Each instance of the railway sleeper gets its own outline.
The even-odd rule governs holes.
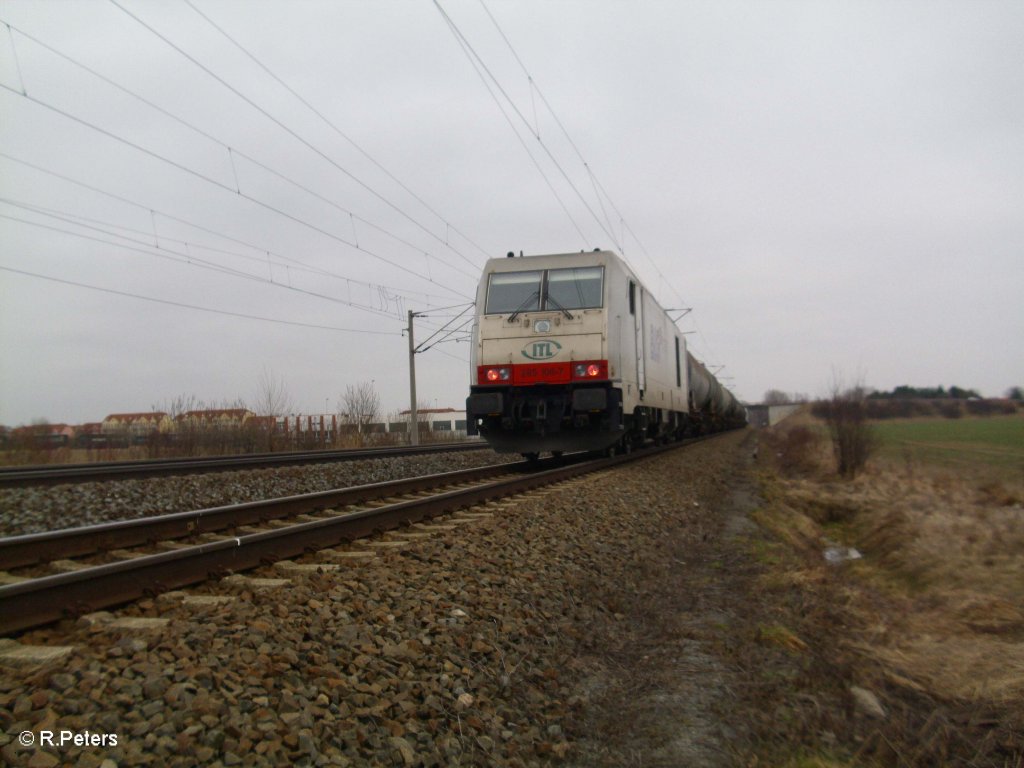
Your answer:
[[[240,574],[234,574],[225,577],[222,581],[245,588],[261,590],[270,589],[277,589],[292,584],[291,579],[282,578],[253,577]]]
[[[325,558],[330,562],[337,561],[343,563],[354,563],[375,558],[377,553],[371,550],[347,550],[326,549],[318,551],[318,557]]]
[[[169,603],[178,604],[190,607],[222,606],[237,601],[237,597],[233,595],[222,595],[192,594],[179,590],[176,590],[162,593],[158,596],[158,600],[163,603]]]
[[[338,563],[321,562],[317,563],[300,563],[290,560],[281,560],[274,563],[274,569],[282,571],[291,574],[298,574],[307,575],[316,573],[336,571],[342,566]]]
[[[62,660],[71,654],[74,650],[74,646],[44,646],[24,645],[11,639],[3,638],[0,641],[0,662],[21,666],[41,666]]]

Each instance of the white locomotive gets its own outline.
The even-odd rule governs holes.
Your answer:
[[[674,439],[744,425],[746,413],[736,400],[686,349],[685,338],[628,267],[613,251],[598,251],[567,254],[488,260],[477,293],[477,313],[473,329],[472,380],[467,406],[467,433],[482,435],[495,450],[535,457],[543,452],[614,449],[626,450],[644,441]]]

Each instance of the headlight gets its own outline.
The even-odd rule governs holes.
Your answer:
[[[588,362],[573,363],[573,378],[576,380],[582,380],[607,379],[607,361],[590,361]]]

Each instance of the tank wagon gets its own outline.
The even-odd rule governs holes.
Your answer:
[[[467,434],[481,434],[495,450],[534,457],[546,451],[626,450],[646,440],[663,441],[745,425],[745,412],[736,399],[687,351],[685,337],[627,266],[614,252],[598,250],[591,252],[492,259],[487,262],[477,292],[471,363],[472,380],[467,405]]]

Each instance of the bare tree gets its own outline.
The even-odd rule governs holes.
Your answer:
[[[275,450],[278,446],[274,444],[281,442],[275,431],[277,417],[286,415],[295,409],[283,377],[277,376],[264,366],[257,381],[256,391],[251,410],[259,418],[251,420],[251,424],[246,430],[248,441],[257,450]],[[239,401],[234,407],[247,407]]]
[[[828,400],[824,402],[822,411],[830,434],[839,475],[852,479],[863,470],[870,455],[877,446],[877,438],[868,421],[866,402],[866,389],[861,380],[847,389],[839,374],[834,373]]]
[[[151,410],[155,412],[163,412],[167,414],[171,422],[172,435],[167,436],[163,435],[151,445],[149,453],[152,458],[162,454],[166,450],[171,455],[183,455],[187,456],[196,455],[199,450],[199,438],[198,431],[193,423],[183,420],[183,416],[188,412],[205,409],[207,405],[194,394],[181,394],[170,400],[166,400],[160,405],[151,405]],[[171,441],[169,446],[164,446],[164,438]]]
[[[199,410],[207,406],[193,394],[182,394],[169,401],[165,401],[163,405],[152,405],[151,410],[155,412],[165,412],[173,420],[190,411]]]
[[[806,394],[795,392],[791,393],[776,389],[768,389],[763,396],[763,405],[779,405],[801,403],[809,402],[810,398]]]
[[[378,422],[381,408],[379,396],[371,382],[362,382],[355,385],[348,385],[344,394],[340,399],[342,405],[343,417],[346,423],[355,424],[362,428],[369,424]]]
[[[257,387],[252,409],[256,415],[266,417],[283,415],[294,411],[294,406],[283,377],[277,376],[264,367],[257,382]]]

